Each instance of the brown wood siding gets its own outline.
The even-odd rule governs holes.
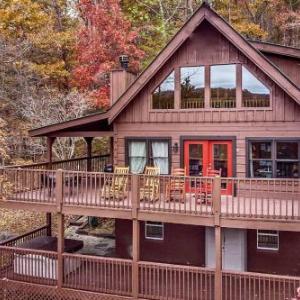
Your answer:
[[[292,81],[296,83],[296,84],[300,89],[300,59],[272,54],[266,53],[265,56],[270,60],[277,66],[278,66],[280,70],[288,76]]]
[[[270,122],[293,121],[300,121],[300,110],[299,105],[288,96],[251,62],[235,47],[210,25],[205,21],[184,44],[179,49],[169,60],[158,73],[132,102],[121,114],[117,119],[117,123],[188,123],[209,123],[232,122]],[[155,110],[151,109],[151,96],[152,92],[157,86],[175,67],[186,66],[222,64],[235,64],[240,63],[245,65],[266,85],[271,88],[271,108],[211,109],[204,109],[182,110],[177,109],[169,110]]]
[[[145,239],[144,226],[144,222],[142,222],[141,227],[140,252],[142,261],[148,261],[165,263],[189,265],[200,266],[205,266],[205,232],[204,227],[197,226],[173,224],[165,223],[165,239],[162,241]],[[116,219],[116,252],[119,257],[126,258],[130,258],[132,231],[132,221],[127,220]]]
[[[116,135],[115,142],[115,163],[119,165],[125,165],[125,137],[172,137],[172,146],[176,141],[182,149],[183,145],[180,145],[180,138],[184,136],[197,136],[206,137],[210,139],[223,137],[227,136],[236,137],[236,149],[232,149],[236,156],[236,176],[241,177],[246,175],[246,138],[266,137],[291,138],[300,138],[300,122],[260,122],[236,123],[179,123],[175,125],[173,124],[160,123],[154,124],[149,123],[127,124],[118,124],[117,129],[118,134]],[[173,167],[179,167],[181,162],[180,157],[180,149],[177,153],[172,153],[172,157],[171,159]]]
[[[252,272],[258,272],[276,274],[282,275],[299,276],[300,274],[300,261],[299,257],[300,243],[300,233],[290,232],[279,232],[279,251],[271,251],[257,250],[256,230],[248,230],[247,235],[247,254],[248,258],[247,265],[248,263],[247,271]]]

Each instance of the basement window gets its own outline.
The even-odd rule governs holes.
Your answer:
[[[242,103],[243,107],[269,107],[270,105],[270,90],[261,82],[250,72],[243,66],[242,69]]]
[[[174,101],[175,81],[175,72],[173,71],[155,90],[152,95],[152,108],[155,109],[174,109]]]
[[[268,230],[257,230],[257,249],[262,250],[267,250],[278,251],[279,249],[279,233],[278,231]]]
[[[164,240],[164,224],[160,222],[152,222],[148,221],[150,222],[145,222],[145,237],[146,239],[157,240]]]

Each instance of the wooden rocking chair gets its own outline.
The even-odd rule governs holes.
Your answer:
[[[175,168],[173,169],[172,170],[172,176],[174,176],[175,177],[171,177],[170,182],[168,182],[166,187],[167,197],[167,201],[175,200],[179,200],[184,203],[184,199],[186,188],[186,184],[185,180],[186,172],[185,168]]]
[[[160,175],[160,168],[158,167],[146,167],[145,170],[144,175],[146,175],[144,178],[144,183],[143,187],[140,188],[140,201],[147,200],[151,201],[153,202],[158,200],[159,198],[160,185],[160,181],[158,176]]]
[[[109,175],[109,179],[104,182],[104,185],[102,189],[101,194],[105,199],[109,199],[113,198],[119,200],[126,198],[127,189],[128,181],[129,167],[115,167],[114,170],[114,174]]]
[[[202,202],[204,202],[207,204],[211,204],[212,202],[213,187],[213,183],[208,180],[206,181],[208,182],[203,183],[202,188]],[[222,170],[223,169],[216,170],[209,168],[208,168],[206,177],[208,177],[215,178],[213,177],[221,176]]]

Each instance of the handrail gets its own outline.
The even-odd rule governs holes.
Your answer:
[[[53,161],[51,164],[53,165],[62,163],[66,163],[70,162],[77,161],[89,160],[99,158],[106,158],[110,156],[110,154],[106,154],[102,155],[99,155],[90,157],[90,158],[86,156],[84,157],[74,158],[70,159]],[[28,168],[41,166],[45,166],[49,165],[49,162],[40,162],[42,163],[24,164],[20,165],[4,166],[1,168],[6,169],[14,169],[21,168],[25,169]]]
[[[10,238],[10,239],[5,240],[1,242],[0,241],[0,246],[5,246],[7,245],[6,244],[14,242],[29,236],[33,234],[38,233],[40,231],[44,230],[48,228],[48,225],[46,225],[41,227],[28,232],[18,236]],[[10,247],[11,246],[6,246],[8,247]]]

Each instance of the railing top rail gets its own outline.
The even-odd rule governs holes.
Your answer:
[[[71,253],[63,253],[64,258],[65,257],[69,257],[81,259],[97,261],[109,261],[114,262],[127,263],[131,264],[132,262],[132,260],[128,259],[115,258],[107,257],[94,256],[88,255],[79,254]]]
[[[150,266],[155,266],[165,268],[187,269],[197,271],[203,271],[214,272],[215,270],[214,268],[210,268],[202,267],[187,265],[180,265],[163,263],[153,262],[143,261],[139,261],[138,263],[139,265]]]
[[[55,256],[59,253],[55,251],[37,250],[38,249],[23,248],[16,246],[11,247],[9,246],[0,246],[0,250],[5,250],[11,252],[24,252],[26,254],[32,254],[49,255],[55,255]],[[14,253],[17,254],[19,253]]]
[[[21,235],[14,237],[11,238],[3,241],[1,243],[0,241],[0,246],[5,245],[5,244],[13,242],[28,236],[32,234],[36,233],[40,231],[48,228],[48,226],[46,225],[44,226],[43,226],[39,228],[33,230]]]
[[[258,181],[265,182],[299,182],[300,184],[300,178],[266,178],[242,177],[221,177],[221,180],[227,180],[244,181],[253,181],[260,182]]]
[[[284,275],[267,274],[263,273],[247,272],[229,271],[230,270],[221,272],[225,275],[230,275],[245,276],[254,277],[267,278],[271,278],[281,280],[295,280],[300,281],[300,277]]]
[[[105,158],[110,156],[110,154],[105,154],[101,155],[93,156],[89,158],[87,156],[83,157],[69,159],[63,160],[54,161],[53,160],[52,165],[69,162],[86,160],[88,159]],[[3,166],[4,169],[18,168],[23,167],[21,168],[31,167],[44,166],[49,164],[49,162],[39,162],[41,163],[37,163],[18,165],[13,165]]]

